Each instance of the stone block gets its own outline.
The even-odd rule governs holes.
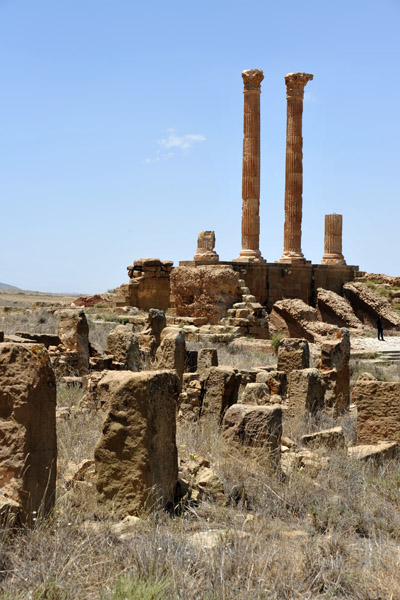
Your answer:
[[[216,348],[203,348],[198,351],[198,359],[197,366],[199,373],[211,367],[218,366],[218,354]]]
[[[270,394],[268,386],[264,383],[248,383],[245,387],[242,394],[241,403],[251,405],[264,405],[268,403]]]
[[[56,429],[56,385],[54,373],[50,365],[49,356],[45,348],[37,344],[28,344],[0,343],[0,488],[3,496],[18,505],[22,522],[30,525],[39,514],[46,515],[54,505],[56,486],[57,448]]]
[[[325,446],[331,448],[336,448],[345,447],[345,439],[342,427],[338,426],[336,427],[304,435],[301,438],[301,443],[305,446]]]
[[[157,348],[156,357],[157,365],[159,369],[174,369],[176,370],[180,380],[182,382],[183,375],[185,368],[186,350],[184,333],[181,329],[176,330],[171,328],[165,328],[162,333],[160,346]]]
[[[378,381],[358,380],[352,391],[352,399],[357,407],[357,444],[369,444],[384,441],[388,441],[400,443],[400,382],[386,382]]]
[[[78,371],[80,375],[87,373],[89,368],[89,327],[84,311],[70,310],[62,310],[57,313],[59,317],[58,335],[62,343],[67,349],[78,353]]]
[[[114,506],[120,515],[138,514],[142,509],[166,505],[173,500],[174,490],[178,477],[178,470],[176,440],[176,407],[179,391],[179,379],[174,371],[144,371],[140,373],[108,371],[104,374],[97,386],[97,392],[102,409],[103,419],[102,435],[95,448],[96,484],[100,500]]]
[[[287,393],[288,399],[288,416],[292,417],[307,412],[313,415],[323,408],[324,404],[324,389],[323,380],[320,371],[314,368],[307,368],[309,369],[295,370],[290,372],[288,380],[288,389]]]
[[[277,395],[286,398],[287,388],[287,376],[285,371],[270,370],[272,371],[264,371],[257,373],[257,377],[256,381],[261,381],[267,384],[269,392],[272,396]]]
[[[238,442],[244,445],[256,447],[265,447],[274,459],[280,460],[280,451],[282,431],[282,408],[276,405],[252,406],[241,404],[235,404],[228,409],[224,415],[223,424],[224,435],[228,438]]]
[[[204,393],[200,416],[209,415],[214,415],[220,424],[227,408],[236,403],[238,399],[238,393],[241,379],[240,375],[237,375],[233,369],[228,367],[212,367],[204,373],[203,380]]]
[[[127,369],[133,371],[141,371],[141,355],[137,336],[133,333],[131,329],[124,325],[119,325],[110,332],[107,338],[107,352],[114,356],[114,361],[122,363],[124,369]]]
[[[285,338],[281,340],[278,349],[278,356],[277,371],[283,371],[287,374],[294,370],[305,369],[309,368],[309,363],[310,359],[309,354],[309,347],[308,343],[305,339],[291,338]]]

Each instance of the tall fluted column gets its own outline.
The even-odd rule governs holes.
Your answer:
[[[340,265],[346,265],[342,252],[342,215],[338,214],[325,215],[325,225],[324,248],[324,254],[321,261],[321,264]]]
[[[285,197],[284,252],[279,262],[287,263],[298,262],[305,262],[304,256],[301,249],[302,196],[303,188],[303,159],[302,116],[303,110],[304,88],[308,81],[313,80],[313,75],[305,73],[290,73],[285,76],[287,95],[287,127],[286,150]]]
[[[238,261],[243,262],[265,262],[261,255],[259,247],[260,221],[259,217],[260,191],[260,104],[261,82],[264,78],[262,70],[250,69],[242,72],[244,84],[244,128],[243,151],[242,184],[242,247]]]

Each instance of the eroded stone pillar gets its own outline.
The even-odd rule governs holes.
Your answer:
[[[259,247],[260,222],[259,218],[260,178],[260,104],[261,82],[264,78],[262,70],[250,69],[242,72],[244,84],[244,128],[243,151],[242,184],[242,247],[238,261],[243,262],[265,262],[261,255]]]
[[[287,128],[286,151],[285,196],[284,252],[279,262],[287,263],[300,262],[305,262],[304,256],[301,249],[302,196],[303,186],[303,159],[302,116],[303,110],[304,88],[308,81],[313,80],[313,75],[305,73],[290,73],[285,76],[287,95]]]
[[[197,248],[194,257],[194,262],[209,263],[219,263],[219,258],[218,254],[214,251],[215,243],[215,235],[214,231],[201,231],[198,236]]]
[[[346,265],[346,262],[342,253],[342,215],[336,214],[325,215],[325,225],[324,248],[324,254],[321,261],[321,264],[342,265]]]

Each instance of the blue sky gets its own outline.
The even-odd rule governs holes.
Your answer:
[[[101,292],[127,281],[126,267],[139,257],[156,257],[177,261],[193,259],[199,230],[216,230],[216,250],[224,261],[238,257],[241,245],[241,183],[243,100],[241,70],[260,67],[264,72],[261,100],[261,252],[270,263],[282,256],[283,242],[286,105],[284,75],[297,70],[315,74],[307,86],[303,120],[304,154],[303,228],[302,248],[306,258],[318,263],[323,255],[324,215],[332,212],[343,213],[343,251],[347,262],[369,271],[400,275],[399,227],[400,223],[399,192],[400,126],[399,118],[400,0],[273,0],[168,0],[34,0],[0,0],[0,176],[1,228],[0,281],[28,289],[59,292]]]

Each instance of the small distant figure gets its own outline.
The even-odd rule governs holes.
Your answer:
[[[383,335],[383,327],[380,315],[378,313],[376,320],[376,324],[378,332],[378,340],[385,341]]]

